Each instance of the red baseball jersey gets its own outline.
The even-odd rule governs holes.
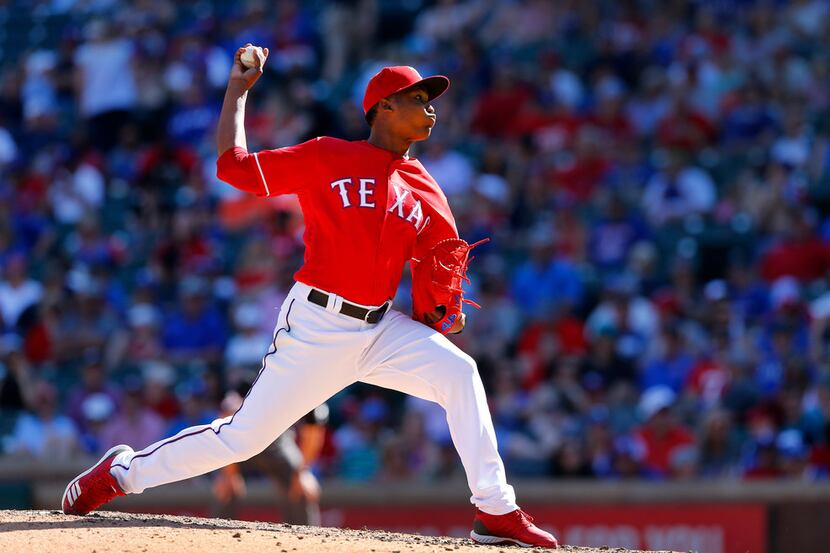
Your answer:
[[[403,157],[364,141],[348,141],[327,137],[319,137],[295,146],[249,154],[243,148],[231,148],[217,159],[217,177],[243,191],[265,197],[287,194],[297,194],[305,219],[304,243],[305,247],[304,264],[293,277],[298,281],[339,295],[352,302],[367,305],[380,305],[395,295],[405,262],[412,258],[420,259],[434,244],[443,239],[458,237],[456,226],[445,196],[435,181],[417,159]]]

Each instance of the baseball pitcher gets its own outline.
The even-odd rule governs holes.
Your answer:
[[[450,85],[446,76],[421,77],[412,66],[385,67],[369,81],[362,104],[370,130],[369,139],[351,142],[322,136],[294,146],[251,153],[247,148],[244,120],[248,92],[262,73],[269,49],[253,48],[253,62],[240,59],[252,46],[237,50],[217,128],[217,176],[232,186],[264,198],[296,193],[305,218],[305,259],[280,310],[272,342],[253,385],[236,413],[206,425],[189,428],[137,452],[125,444],[112,448],[97,464],[68,483],[61,504],[66,514],[86,514],[115,497],[203,474],[257,455],[302,416],[345,387],[359,381],[396,390],[439,403],[445,409],[452,438],[461,459],[476,509],[471,538],[478,543],[557,547],[556,538],[532,524],[532,518],[517,507],[513,488],[507,483],[484,390],[475,361],[446,338],[446,334],[462,331],[465,322],[463,289],[471,246],[460,239],[447,200],[437,183],[409,151],[412,143],[428,139],[438,117],[432,104]],[[390,308],[405,262],[411,261],[413,277],[413,317]]]

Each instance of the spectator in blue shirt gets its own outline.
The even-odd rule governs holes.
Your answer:
[[[576,266],[568,259],[556,255],[551,236],[537,232],[533,239],[529,258],[514,271],[511,283],[511,295],[527,315],[540,317],[564,306],[577,306],[583,297],[583,286],[581,276]]]
[[[657,386],[667,386],[678,395],[683,392],[689,374],[694,364],[694,357],[689,353],[680,330],[676,325],[671,324],[664,326],[662,334],[663,350],[658,357],[646,365],[641,376],[641,388],[645,390]]]
[[[208,303],[206,286],[204,282],[194,277],[188,277],[181,283],[181,305],[167,316],[163,326],[162,338],[165,348],[174,360],[186,360],[196,358],[208,361],[214,361],[220,359],[227,336],[227,327],[224,318],[220,312]]]

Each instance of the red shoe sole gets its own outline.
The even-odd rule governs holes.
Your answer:
[[[515,539],[496,536],[478,534],[474,531],[470,531],[470,538],[476,543],[484,545],[516,545],[520,547],[527,548],[535,547],[532,545]]]

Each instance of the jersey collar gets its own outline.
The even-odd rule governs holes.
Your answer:
[[[393,159],[408,162],[416,161],[418,159],[414,156],[410,155],[406,156],[398,154],[389,150],[384,149],[374,145],[368,142],[368,140],[362,140],[358,141],[377,151],[383,152]]]

